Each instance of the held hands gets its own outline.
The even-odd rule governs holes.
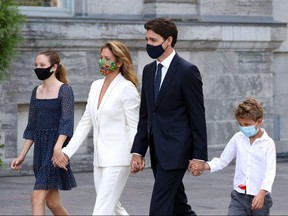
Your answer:
[[[134,174],[138,172],[143,170],[145,166],[144,160],[142,156],[141,155],[133,154],[130,165],[130,171],[133,175]]]
[[[63,150],[61,149],[57,149],[55,148],[53,153],[52,162],[55,168],[56,167],[62,168],[66,170],[67,170],[67,166],[69,162],[69,157],[61,151]]]
[[[189,164],[188,169],[194,177],[195,176],[200,176],[203,172],[205,169],[205,162],[203,161],[192,159],[194,160],[189,160]]]

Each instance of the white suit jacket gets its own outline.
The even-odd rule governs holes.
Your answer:
[[[136,131],[139,118],[139,108],[140,98],[136,88],[133,83],[127,80],[119,73],[114,79],[107,89],[105,94],[98,109],[97,108],[100,92],[105,79],[96,80],[92,83],[89,94],[85,111],[75,130],[73,136],[67,146],[62,149],[65,154],[70,158],[75,153],[89,133],[93,126],[94,162],[94,166],[100,167],[115,166],[129,166],[131,158],[130,152]]]

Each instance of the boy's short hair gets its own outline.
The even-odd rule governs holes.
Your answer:
[[[260,100],[253,98],[249,98],[239,103],[234,112],[235,118],[237,119],[241,118],[246,119],[250,119],[254,121],[256,121],[261,118],[263,118],[263,111],[262,103]]]

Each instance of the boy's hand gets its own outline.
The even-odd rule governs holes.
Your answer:
[[[267,192],[268,191],[262,190],[260,190],[258,194],[253,198],[252,203],[251,209],[254,211],[255,210],[262,209],[264,203],[264,199]]]

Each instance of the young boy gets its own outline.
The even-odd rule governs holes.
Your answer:
[[[269,215],[272,204],[272,199],[270,195],[276,172],[276,158],[275,143],[268,135],[265,130],[261,127],[263,115],[263,110],[261,102],[258,100],[253,98],[249,98],[238,105],[234,113],[239,124],[240,132],[237,132],[230,140],[219,158],[214,158],[210,161],[205,163],[204,170],[211,170],[211,173],[223,169],[236,157],[235,174],[233,184],[234,189],[231,193],[231,200],[228,211],[228,215]],[[189,168],[192,171],[192,175],[200,175],[202,172],[201,168],[190,161]]]

